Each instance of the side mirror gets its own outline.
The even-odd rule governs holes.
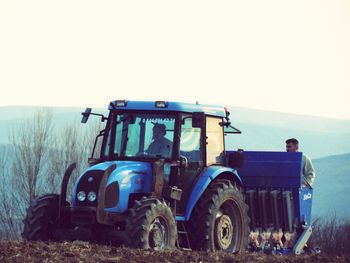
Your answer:
[[[83,115],[81,122],[82,123],[86,123],[88,120],[91,113],[92,108],[91,110],[91,108],[86,108],[85,112],[80,113]]]
[[[193,128],[205,128],[206,120],[205,113],[203,112],[193,112],[192,125]]]
[[[244,163],[244,159],[243,150],[239,150],[233,153],[229,154],[228,159],[228,166],[235,169],[239,169],[243,167]]]

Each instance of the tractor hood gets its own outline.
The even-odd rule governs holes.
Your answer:
[[[110,174],[104,187],[105,197],[105,210],[111,212],[124,212],[127,208],[129,200],[130,194],[137,193],[147,193],[151,192],[152,186],[152,164],[147,162],[131,161],[111,161],[95,165],[86,170],[78,179],[74,187],[72,199],[73,201],[73,207],[80,206],[97,206],[97,202],[99,194],[100,184],[105,172],[111,165],[115,164],[116,168]]]

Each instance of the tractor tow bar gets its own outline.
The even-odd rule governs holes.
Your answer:
[[[302,253],[303,249],[304,248],[312,233],[312,226],[304,226],[306,225],[302,226],[303,230],[302,234],[300,236],[294,246],[293,249],[294,254],[299,255]]]

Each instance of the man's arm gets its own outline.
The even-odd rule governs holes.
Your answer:
[[[302,181],[303,186],[313,187],[311,186],[313,185],[316,175],[316,174],[310,158],[308,156],[304,155],[303,156],[303,183]]]

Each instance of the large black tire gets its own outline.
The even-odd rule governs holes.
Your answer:
[[[57,220],[59,205],[59,195],[55,194],[48,194],[40,197],[36,199],[32,202],[27,210],[27,214],[24,220],[24,229],[22,235],[25,240],[41,241],[45,241],[53,238],[57,228]]]
[[[130,209],[129,217],[128,217],[126,225],[126,232],[128,236],[128,242],[129,246],[137,248],[160,250],[169,249],[174,249],[177,236],[177,230],[175,218],[169,206],[163,201],[153,197],[146,198],[136,201],[134,207]]]
[[[197,250],[216,251],[223,251],[231,253],[238,253],[245,250],[248,239],[249,218],[247,213],[248,207],[245,203],[241,191],[228,180],[219,180],[212,183],[200,198],[193,211],[190,219],[188,223],[188,228],[190,243],[192,248]]]

